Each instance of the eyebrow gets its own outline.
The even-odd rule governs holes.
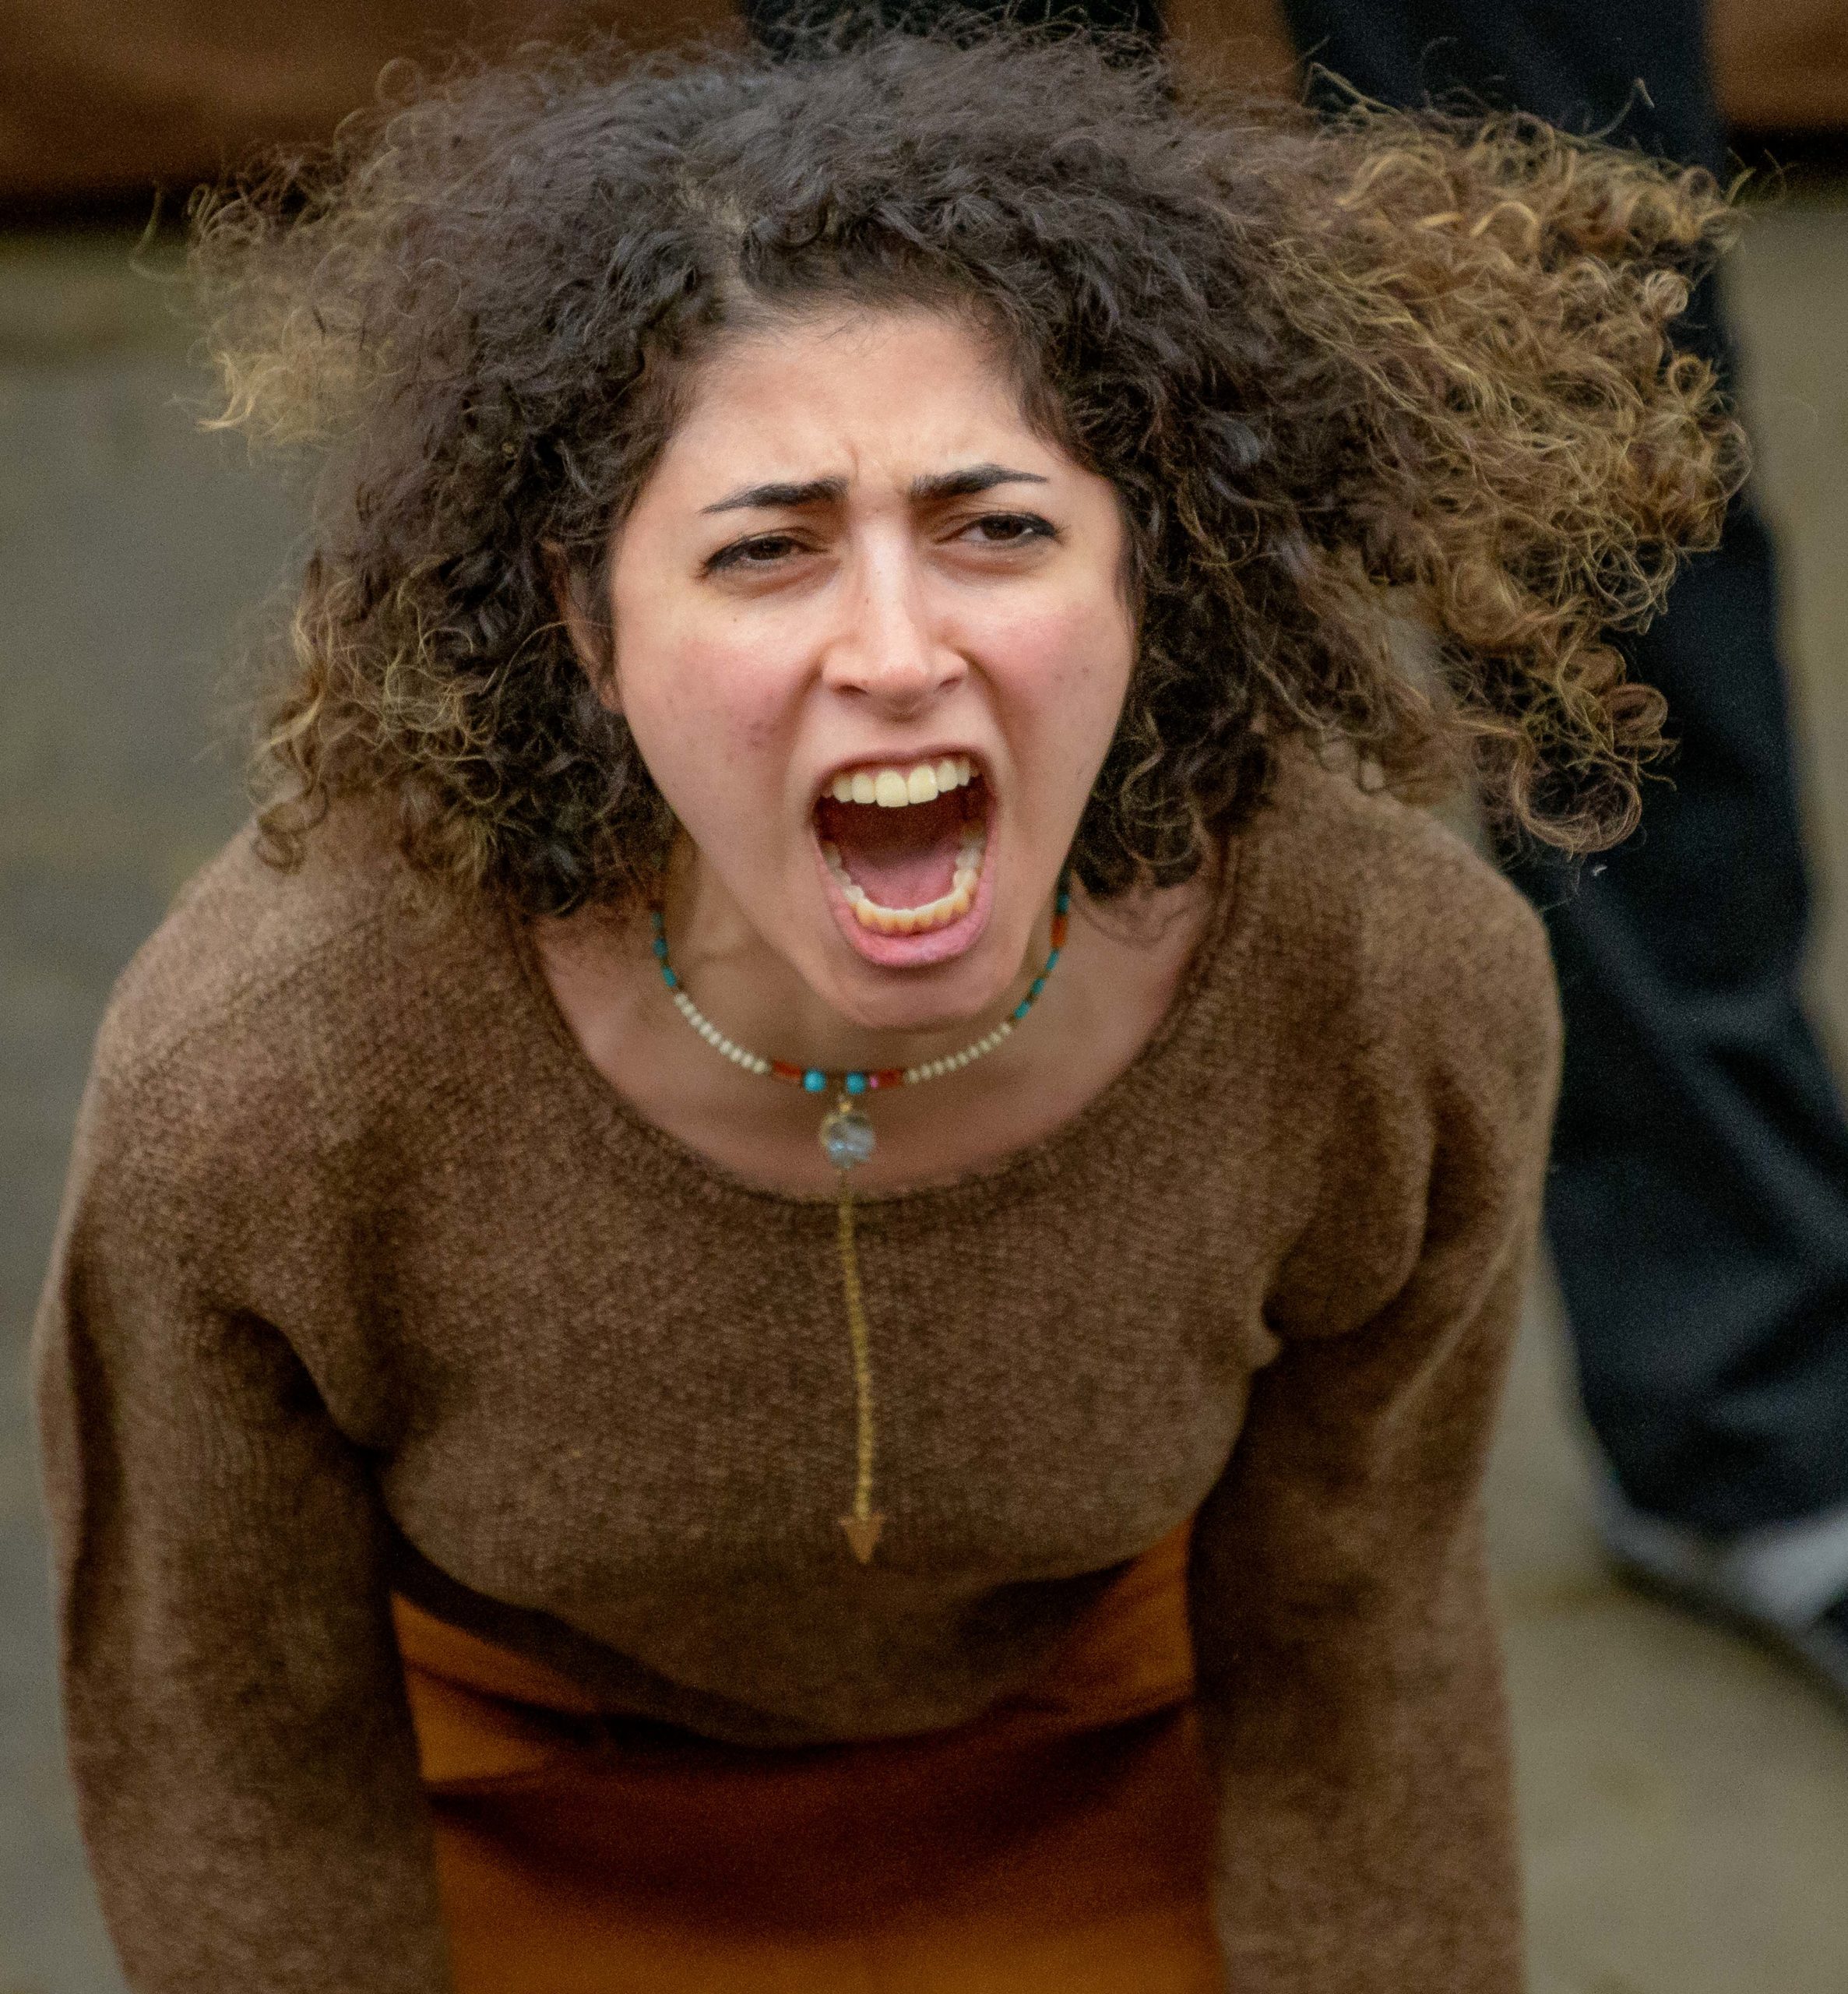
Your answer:
[[[913,480],[910,495],[914,502],[925,503],[977,495],[1003,484],[1015,483],[1045,484],[1050,481],[1044,476],[990,463]]]
[[[847,495],[847,480],[839,476],[797,482],[770,482],[745,488],[702,509],[704,513],[712,514],[740,509],[790,509],[838,502]],[[912,481],[909,495],[913,502],[927,504],[977,495],[1007,484],[1046,484],[1050,481],[1041,475],[994,463],[984,463],[952,471],[923,476]]]

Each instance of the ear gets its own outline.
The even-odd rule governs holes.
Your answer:
[[[607,608],[600,614],[591,600],[586,579],[569,563],[562,548],[547,541],[541,550],[554,601],[579,664],[599,701],[613,714],[621,711],[614,658],[613,630]]]

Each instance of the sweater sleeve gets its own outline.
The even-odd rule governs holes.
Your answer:
[[[83,1827],[107,1923],[136,1994],[238,1989],[249,1994],[437,1994],[448,1986],[431,1844],[384,1577],[389,1530],[363,1451],[338,1430],[308,1365],[280,1329],[249,1309],[238,1268],[262,1247],[264,1188],[223,1170],[190,1131],[105,1081],[93,1080],[82,1120],[60,1237],[37,1325],[36,1368],[43,1451],[55,1544],[69,1748]]]
[[[1485,1572],[1479,1487],[1532,1253],[1558,1066],[1557,998],[1538,920],[1497,881],[1487,918],[1454,951],[1438,943],[1382,980],[1373,1021],[1356,1021],[1353,1062],[1332,1077],[1319,1203],[1279,1280],[1272,1321],[1281,1348],[1255,1382],[1244,1432],[1196,1524],[1189,1587],[1203,1725],[1221,1807],[1216,1911],[1230,1986],[1247,1994],[1512,1994],[1522,1985],[1518,1866],[1499,1652]]]

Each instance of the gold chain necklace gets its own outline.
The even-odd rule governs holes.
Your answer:
[[[1000,1047],[1034,1007],[1066,944],[1070,904],[1069,887],[1062,879],[1054,902],[1049,953],[1025,996],[1001,1023],[957,1053],[903,1069],[832,1070],[763,1058],[733,1041],[698,1009],[669,960],[664,911],[658,904],[651,910],[652,949],[664,984],[682,1017],[713,1049],[748,1073],[776,1080],[832,1100],[818,1127],[818,1142],[837,1175],[837,1242],[851,1351],[857,1407],[856,1478],[851,1508],[838,1520],[857,1559],[863,1565],[871,1562],[886,1519],[873,1506],[876,1439],[869,1324],[864,1305],[855,1235],[852,1171],[875,1153],[877,1136],[860,1103],[865,1096],[894,1086],[918,1084],[961,1069]]]

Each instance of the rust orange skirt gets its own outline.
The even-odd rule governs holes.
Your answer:
[[[1223,1982],[1206,1911],[1213,1816],[1196,1740],[1181,1584],[1184,1530],[1129,1566],[1040,1684],[967,1727],[900,1742],[790,1749],[736,1748],[649,1726],[560,1724],[599,1713],[565,1678],[397,1602],[399,1633],[437,1834],[439,1874],[459,1994],[1217,1994]]]

